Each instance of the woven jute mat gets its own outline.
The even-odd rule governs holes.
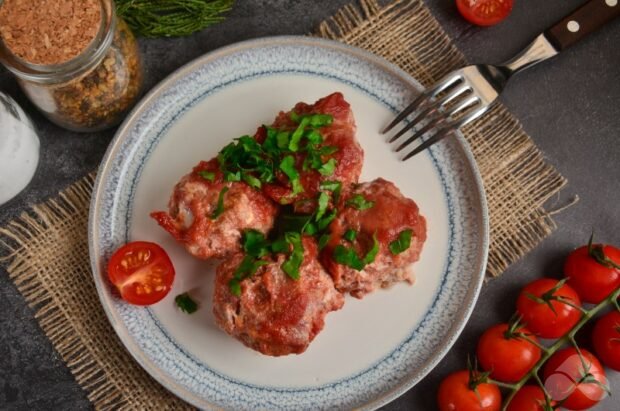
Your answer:
[[[153,380],[134,362],[118,340],[100,305],[90,270],[87,241],[87,221],[93,178],[91,174],[70,187],[57,198],[35,207],[0,231],[5,265],[9,275],[34,311],[42,328],[94,405],[98,409],[177,409],[189,408]],[[488,269],[489,276],[498,275],[542,240],[556,227],[542,204],[567,182],[548,164],[514,117],[501,105],[496,105],[491,111],[463,131],[474,153],[484,181],[490,213],[491,241]],[[317,35],[338,40],[363,48],[386,58],[410,73],[426,87],[448,72],[465,64],[465,59],[453,45],[421,0],[398,0],[385,7],[380,7],[375,0],[359,0],[320,25]]]

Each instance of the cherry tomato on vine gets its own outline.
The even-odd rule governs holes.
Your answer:
[[[603,363],[616,371],[620,371],[620,312],[616,311],[612,311],[600,318],[595,325],[593,332],[593,345],[596,353]]]
[[[541,349],[527,339],[537,342],[537,340],[528,329],[520,325],[498,324],[485,331],[479,341],[477,349],[477,356],[480,364],[484,370],[489,371],[492,378],[504,382],[516,382],[526,375],[541,357]]]
[[[569,331],[579,320],[582,314],[578,308],[582,305],[578,294],[569,286],[555,279],[543,278],[532,282],[523,288],[517,300],[517,311],[522,317],[523,323],[535,334],[542,338],[559,338]]]
[[[543,390],[539,386],[531,385],[525,385],[517,392],[510,402],[507,408],[507,411],[546,411],[545,405],[547,404]],[[549,406],[553,406],[556,404],[551,400]]]
[[[175,270],[167,253],[158,244],[147,242],[131,242],[118,249],[112,256],[108,264],[108,274],[110,282],[118,289],[122,298],[129,303],[137,305],[151,305],[161,300],[169,293],[175,276]]]
[[[592,236],[588,245],[579,248],[570,253],[565,262],[564,271],[565,275],[568,279],[568,283],[575,289],[583,301],[596,304],[602,301],[612,292],[620,287],[620,249],[608,245],[592,244]]]
[[[502,21],[511,13],[513,6],[513,0],[456,0],[457,7],[460,13],[465,19],[474,24],[482,26],[490,26],[498,23]]]
[[[545,387],[553,400],[559,402],[563,400],[562,407],[572,410],[583,410],[592,407],[605,397],[607,388],[607,380],[602,365],[595,356],[585,349],[580,349],[582,358],[574,347],[569,347],[555,353],[545,365],[543,374]]]
[[[438,405],[440,411],[493,411],[500,410],[501,404],[501,394],[497,385],[484,382],[479,382],[472,384],[472,380],[470,377],[470,371],[463,370],[452,373],[445,378],[440,385],[438,393]],[[473,389],[472,385],[476,385]]]

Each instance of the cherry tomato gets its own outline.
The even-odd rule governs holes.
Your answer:
[[[620,312],[616,311],[612,311],[599,319],[594,327],[593,336],[593,345],[596,353],[603,363],[616,371],[620,371]]]
[[[513,6],[513,0],[456,0],[457,7],[462,16],[471,23],[482,26],[489,26],[494,25],[502,21],[511,13]]]
[[[557,352],[549,359],[544,368],[544,385],[553,400],[559,402],[563,400],[562,407],[572,410],[583,410],[592,407],[605,397],[606,393],[602,387],[594,382],[578,382],[588,373],[601,384],[606,385],[607,381],[602,365],[595,356],[585,349],[580,350],[583,357],[583,362],[575,348],[569,347]]]
[[[507,411],[545,411],[545,405],[546,403],[544,391],[539,386],[531,385],[526,385],[519,390],[512,399],[507,408]],[[556,403],[549,401],[552,406]]]
[[[501,394],[499,389],[496,384],[481,383],[476,386],[475,391],[470,388],[470,376],[468,370],[462,370],[451,374],[444,379],[440,385],[438,393],[438,405],[440,411],[491,411],[500,410],[501,404]]]
[[[480,338],[477,349],[477,354],[480,364],[484,370],[491,372],[490,376],[497,380],[507,382],[516,382],[526,375],[541,357],[541,348],[517,334],[523,334],[537,343],[537,339],[525,327],[520,327],[515,330],[515,334],[511,335],[508,324],[498,324],[488,329]]]
[[[572,328],[579,320],[581,316],[579,309],[556,299],[566,299],[576,306],[582,306],[578,294],[569,286],[565,284],[559,287],[555,292],[550,292],[554,287],[558,286],[559,281],[554,279],[544,278],[532,282],[522,289],[517,300],[517,312],[522,316],[522,320],[529,330],[540,337],[545,338],[558,338],[562,336]],[[549,297],[557,298],[555,299],[550,299],[548,304],[541,300]],[[554,308],[550,308],[549,303]]]
[[[175,275],[175,271],[169,256],[159,245],[148,242],[131,242],[120,248],[113,254],[108,264],[108,274],[110,282],[116,287],[125,301],[137,305],[148,305],[156,303],[165,297],[170,291]]]
[[[620,286],[620,249],[606,245],[588,245],[577,249],[570,253],[565,262],[564,271],[569,283],[577,292],[583,301],[596,304],[602,301],[612,292]]]

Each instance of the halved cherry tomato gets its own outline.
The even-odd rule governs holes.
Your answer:
[[[600,302],[620,286],[620,249],[607,245],[594,245],[590,244],[579,248],[570,253],[566,260],[564,268],[564,272],[568,280],[569,285],[575,289],[583,301],[596,304]]]
[[[513,0],[456,0],[457,7],[462,16],[471,23],[482,26],[490,26],[498,23],[502,21],[511,13],[513,6]]]
[[[603,363],[616,371],[620,371],[620,312],[616,311],[612,311],[600,318],[595,325],[593,333],[593,345],[596,353]]]
[[[577,293],[569,285],[561,284],[557,279],[543,278],[532,282],[522,289],[517,300],[517,311],[522,317],[523,323],[535,334],[543,338],[559,338],[569,331],[581,318],[581,312],[577,307],[581,307],[581,302]],[[552,291],[555,287],[558,290]]]
[[[519,390],[512,399],[507,408],[507,411],[545,411],[546,400],[544,392],[539,386],[531,385],[526,385]],[[556,402],[550,401],[551,406],[555,405]]]
[[[151,305],[163,299],[170,291],[175,275],[175,271],[169,256],[159,245],[149,242],[131,242],[120,248],[113,254],[108,264],[108,274],[110,282],[116,287],[125,301],[137,305]]]
[[[516,382],[526,375],[541,357],[541,349],[526,338],[528,338],[537,343],[537,339],[531,333],[531,332],[522,326],[518,327],[513,331],[508,324],[498,324],[488,329],[480,338],[477,349],[477,357],[483,369],[490,372],[490,376],[497,380],[505,382]]]
[[[440,411],[493,411],[500,410],[501,404],[501,394],[497,385],[488,383],[479,383],[475,388],[475,390],[470,387],[470,373],[466,370],[462,370],[449,375],[444,379],[440,385],[438,393],[438,407]]]
[[[607,391],[602,387],[607,385],[607,380],[602,365],[595,356],[585,349],[580,349],[582,358],[574,347],[569,347],[557,352],[549,359],[544,368],[544,385],[552,399],[558,402],[562,401],[562,407],[572,410],[583,410],[592,407],[605,397]],[[589,377],[594,382],[581,382],[585,376]]]

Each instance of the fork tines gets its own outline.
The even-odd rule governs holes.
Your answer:
[[[416,116],[390,138],[389,143],[393,143],[410,130],[415,129],[413,135],[399,145],[395,151],[399,152],[428,133],[429,137],[413,150],[403,157],[404,161],[425,150],[461,127],[479,116],[487,110],[482,105],[480,99],[458,70],[445,77],[432,87],[426,90],[398,115],[381,133],[386,133],[415,112]]]

